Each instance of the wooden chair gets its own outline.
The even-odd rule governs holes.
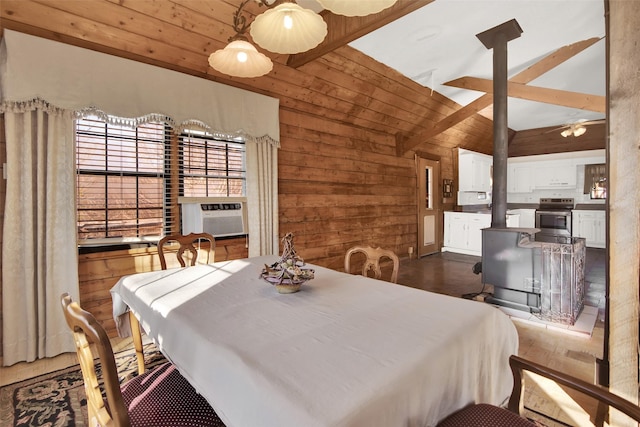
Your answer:
[[[399,260],[397,256],[393,251],[385,249],[360,246],[355,246],[348,250],[345,256],[345,272],[351,274],[351,261],[352,255],[359,253],[363,253],[366,258],[364,262],[362,273],[363,276],[368,276],[368,271],[372,270],[376,279],[380,279],[382,275],[380,264],[381,259],[386,258],[390,259],[393,263],[393,268],[390,281],[397,284],[397,280],[399,268]]]
[[[514,355],[510,357],[509,363],[514,377],[514,386],[508,404],[508,409],[486,404],[474,404],[461,409],[440,422],[437,427],[478,427],[482,426],[505,427],[536,427],[540,425],[525,418],[524,413],[523,393],[525,385],[523,372],[528,371],[552,380],[558,384],[578,391],[598,401],[597,413],[595,415],[595,427],[603,427],[608,407],[614,407],[636,421],[640,423],[640,407],[612,393],[605,388],[579,379]]]
[[[176,253],[178,261],[182,267],[186,267],[185,252],[189,253],[187,260],[190,260],[190,266],[195,265],[198,259],[199,249],[194,243],[203,241],[204,240],[209,242],[206,263],[214,262],[215,258],[215,239],[210,233],[191,233],[187,235],[183,235],[179,234],[166,236],[161,239],[158,244],[158,252],[162,270],[167,270],[167,263],[165,257],[165,253],[167,250],[166,245],[172,242],[177,242],[179,247]]]
[[[65,293],[60,298],[66,320],[73,333],[78,357],[84,381],[89,417],[89,426],[117,427],[132,426],[164,426],[168,427],[183,426],[201,427],[205,426],[224,427],[223,423],[208,403],[177,370],[171,363],[167,363],[134,378],[121,387],[119,383],[118,373],[112,348],[106,332],[91,314],[84,310]],[[101,366],[106,402],[103,397],[96,369],[94,349],[97,349],[98,360]]]

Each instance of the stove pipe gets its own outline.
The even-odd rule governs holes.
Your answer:
[[[507,90],[508,81],[507,74],[507,42],[521,36],[522,30],[516,20],[513,19],[476,35],[488,50],[493,48],[493,96],[494,100],[493,107],[493,171],[492,194],[492,217],[491,228],[506,228],[507,194],[507,169],[508,147]]]

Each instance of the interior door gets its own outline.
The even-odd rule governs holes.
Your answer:
[[[440,184],[440,165],[439,161],[417,157],[418,195],[418,242],[417,255],[420,257],[440,251],[440,236],[442,236],[442,214],[441,210],[442,190]]]

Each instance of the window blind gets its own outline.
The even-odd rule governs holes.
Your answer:
[[[133,241],[145,238],[158,238],[176,227],[177,215],[171,207],[177,205],[177,195],[171,193],[172,177],[170,166],[171,152],[171,129],[163,122],[152,122],[141,124],[134,129],[105,122],[95,116],[77,120],[76,134],[77,197],[78,237],[80,242],[99,239],[110,241]]]
[[[179,162],[180,166],[180,186],[183,197],[233,197],[246,195],[246,162],[244,141],[240,138],[229,140],[217,138],[210,134],[194,130],[189,130],[181,135],[180,140]]]

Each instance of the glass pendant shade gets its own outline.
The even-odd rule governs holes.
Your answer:
[[[397,0],[317,0],[321,6],[335,14],[347,16],[365,16],[371,14],[377,13],[395,4]]]
[[[270,72],[273,68],[273,64],[270,58],[259,52],[252,44],[245,40],[234,40],[227,45],[224,49],[218,50],[209,56],[209,64],[215,69],[220,72],[231,76],[249,78],[262,76]]]
[[[251,25],[250,33],[255,43],[267,51],[283,54],[293,54],[307,51],[315,47],[323,41],[327,34],[327,26],[321,16],[309,9],[305,9],[294,3],[287,2],[268,10],[257,16]]]

